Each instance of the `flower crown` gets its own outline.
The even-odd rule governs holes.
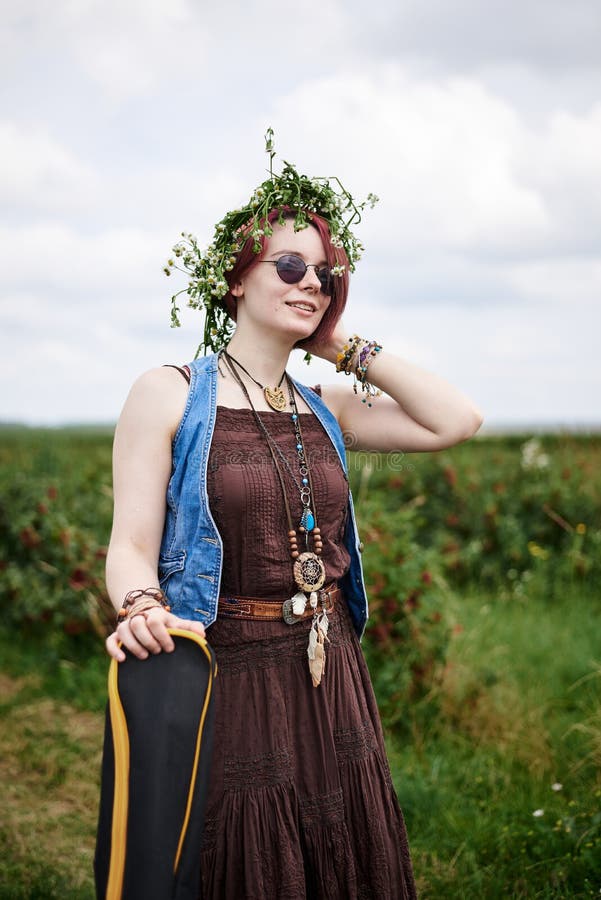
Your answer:
[[[229,290],[225,274],[233,269],[238,254],[248,239],[253,239],[253,251],[258,254],[262,251],[261,238],[271,236],[273,229],[267,218],[272,209],[279,210],[278,222],[284,225],[284,210],[294,211],[294,230],[299,231],[310,225],[311,213],[316,213],[327,222],[333,247],[344,249],[349,263],[349,270],[353,272],[364,248],[351,231],[350,226],[361,221],[361,213],[368,204],[372,209],[379,198],[370,193],[364,201],[357,203],[336,177],[318,177],[312,178],[299,174],[293,165],[285,161],[280,175],[273,173],[274,146],[273,129],[269,128],[265,135],[265,148],[269,156],[269,176],[253,193],[246,205],[228,212],[216,226],[212,242],[205,250],[201,250],[194,235],[182,232],[182,239],[173,248],[174,258],[169,259],[163,271],[169,276],[174,268],[185,273],[189,280],[188,285],[171,297],[171,327],[180,327],[178,298],[183,292],[188,295],[187,306],[205,311],[204,335],[196,353],[220,350],[229,340],[236,326],[229,316],[223,300]],[[332,275],[343,276],[345,266],[335,266],[331,271]]]

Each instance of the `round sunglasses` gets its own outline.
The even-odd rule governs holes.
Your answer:
[[[321,292],[325,295],[330,296],[332,292],[332,278],[329,266],[319,267],[315,264],[307,265],[301,257],[290,254],[286,254],[275,260],[260,260],[259,262],[269,263],[275,265],[277,273],[281,280],[288,284],[295,284],[300,282],[304,278],[308,268],[313,267],[320,284]]]

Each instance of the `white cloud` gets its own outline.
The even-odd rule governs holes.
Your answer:
[[[595,0],[572,0],[569,4],[561,0],[528,0],[528,4],[515,0],[456,0],[452,4],[445,0],[383,0],[366,15],[360,15],[366,9],[358,0],[354,0],[354,39],[369,52],[425,60],[438,67],[466,70],[494,60],[519,60],[542,69],[599,67],[598,37],[601,26],[601,10]]]
[[[157,237],[138,228],[114,230],[98,234],[86,235],[60,223],[49,223],[11,228],[0,228],[0,266],[4,273],[4,289],[25,284],[43,288],[69,306],[95,304],[99,294],[104,294],[108,302],[115,302],[125,294],[141,296],[158,281],[165,248]]]
[[[344,73],[307,82],[277,101],[274,123],[281,145],[295,145],[306,170],[315,171],[325,159],[330,170],[343,159],[345,183],[357,194],[372,189],[383,198],[375,212],[366,214],[364,232],[367,241],[378,240],[380,248],[412,257],[417,253],[458,252],[475,257],[525,258],[529,255],[574,255],[578,246],[598,248],[601,218],[601,115],[598,106],[581,115],[556,112],[538,126],[523,118],[518,110],[471,78],[416,80],[399,65],[385,65],[354,74]],[[325,96],[336,114],[336,127],[321,137],[319,123],[309,115]],[[297,115],[308,123],[300,135],[296,130]]]
[[[204,242],[226,210],[246,200],[265,172],[261,135],[269,123],[276,127],[277,165],[286,158],[309,174],[337,174],[357,198],[375,190],[382,200],[357,229],[368,248],[352,286],[348,325],[385,340],[402,355],[457,382],[491,418],[598,416],[599,373],[593,335],[599,332],[601,201],[601,73],[594,28],[601,11],[591,2],[531,4],[462,0],[452,7],[437,0],[385,2],[367,10],[355,1],[309,0],[301,15],[275,0],[258,0],[242,6],[232,0],[202,8],[192,0],[30,0],[6,10],[0,32],[0,64],[13,85],[0,114],[0,196],[5,211],[0,230],[0,339],[0,372],[19,388],[3,393],[1,414],[40,420],[115,418],[130,383],[140,371],[163,361],[181,362],[194,354],[201,323],[200,314],[184,309],[182,331],[169,330],[169,295],[184,283],[163,277],[162,266],[181,229],[195,231]],[[333,380],[328,365],[306,368],[297,357],[292,371],[308,382]],[[22,370],[25,358],[35,359],[37,368]]]
[[[200,72],[206,55],[208,40],[199,10],[188,0],[58,0],[30,0],[26,14],[18,7],[7,10],[3,27],[10,36],[8,43],[19,45],[25,53],[35,48],[42,59],[49,49],[67,59],[84,76],[101,88],[105,100],[122,103],[138,96],[147,94],[166,78],[176,78],[194,68]]]
[[[12,121],[0,121],[0,202],[6,207],[18,208],[21,214],[25,211],[64,213],[85,209],[95,202],[98,195],[99,179],[94,167],[81,161],[74,153],[57,141],[43,128],[26,128]]]

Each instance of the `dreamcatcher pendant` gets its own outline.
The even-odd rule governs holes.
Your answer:
[[[322,588],[326,577],[325,567],[321,559],[313,552],[308,551],[298,555],[293,564],[293,572],[295,581],[300,590],[308,593],[315,592]]]

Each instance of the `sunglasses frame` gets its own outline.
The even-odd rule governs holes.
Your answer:
[[[317,277],[320,283],[320,291],[326,296],[331,296],[333,292],[333,279],[328,265],[320,267],[315,264],[306,264],[302,257],[295,254],[288,253],[283,255],[276,260],[258,260],[262,263],[268,263],[276,266],[276,270],[278,275],[283,282],[287,284],[298,284],[305,276],[308,268],[314,268]],[[298,260],[304,267],[304,271],[300,274],[298,280],[290,281],[283,277],[278,267],[281,262],[288,259]],[[326,273],[323,279],[321,273]]]

